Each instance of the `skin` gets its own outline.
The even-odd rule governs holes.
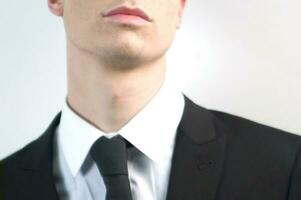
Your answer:
[[[148,103],[161,87],[165,79],[166,69],[166,52],[170,47],[175,36],[176,30],[180,28],[182,15],[187,0],[129,0],[124,2],[116,0],[48,0],[48,6],[50,11],[55,15],[63,19],[66,34],[67,50],[67,102],[71,109],[87,121],[99,129],[106,133],[117,132],[143,108]],[[138,26],[126,24],[118,24],[107,20],[102,15],[109,10],[122,5],[133,7],[138,7],[144,10],[151,17],[151,21],[142,26]]]

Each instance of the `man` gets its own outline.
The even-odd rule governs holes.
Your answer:
[[[54,14],[63,18],[67,41],[67,57],[68,93],[62,111],[57,114],[45,132],[37,139],[0,162],[0,200],[56,200],[60,199],[105,200],[221,200],[301,200],[301,140],[299,136],[225,113],[204,108],[196,104],[180,92],[165,78],[165,55],[173,40],[176,30],[180,26],[186,0],[119,1],[115,0],[48,0],[49,9]]]

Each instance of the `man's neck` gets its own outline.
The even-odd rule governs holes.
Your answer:
[[[71,109],[86,120],[104,132],[108,133],[117,131],[121,128],[143,108],[148,103],[161,87],[165,79],[166,68],[165,65],[165,58],[155,62],[142,66],[136,66],[125,69],[115,69],[111,66],[105,65],[92,55],[83,53],[74,49],[68,53],[67,66],[68,90],[67,101]]]

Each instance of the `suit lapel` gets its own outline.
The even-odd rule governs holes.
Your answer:
[[[215,198],[223,167],[225,147],[225,130],[220,130],[222,125],[217,122],[209,111],[195,104],[184,95],[185,99],[185,103],[184,112],[178,128],[174,152],[172,160],[171,170],[166,200],[214,200]]]
[[[60,120],[61,112],[59,112],[53,120],[46,130],[37,140],[33,142],[31,146],[24,154],[24,156],[20,157],[17,171],[18,175],[18,185],[19,190],[18,193],[21,199],[30,199],[34,200],[38,199],[49,200],[59,200],[58,195],[56,191],[55,186],[53,175],[52,162],[53,138],[55,130]]]

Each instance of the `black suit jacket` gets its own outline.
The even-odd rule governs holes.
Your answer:
[[[206,109],[194,103],[185,96],[185,106],[183,116],[178,127],[170,177],[168,188],[167,200],[301,200],[301,157],[300,153],[301,137],[242,118],[225,113]],[[54,131],[60,121],[61,112],[59,112],[45,131],[40,137],[0,162],[1,182],[1,200],[59,200],[55,187],[55,181],[52,174],[52,147]]]

